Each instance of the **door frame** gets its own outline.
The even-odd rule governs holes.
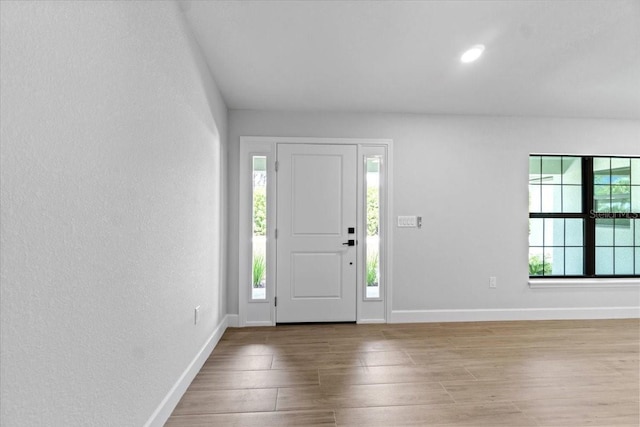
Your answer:
[[[382,239],[381,248],[380,273],[382,285],[380,299],[366,299],[364,291],[365,281],[364,269],[365,263],[364,245],[359,245],[357,253],[356,319],[357,323],[386,323],[390,317],[392,305],[392,298],[393,222],[393,144],[391,139],[292,137],[274,137],[240,136],[239,178],[239,221],[238,304],[238,326],[274,326],[276,319],[275,312],[276,248],[275,236],[276,218],[276,173],[275,168],[277,144],[318,144],[351,145],[357,146],[357,191],[358,199],[357,210],[359,222],[363,224],[366,215],[365,202],[364,155],[374,153],[382,155],[384,164],[383,181],[380,188],[381,202],[380,235]],[[250,291],[252,254],[252,158],[257,155],[266,157],[267,167],[267,248],[266,300],[252,300]],[[367,238],[362,227],[358,227],[357,238],[362,242]]]

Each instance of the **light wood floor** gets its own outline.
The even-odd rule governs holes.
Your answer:
[[[267,328],[228,329],[220,342],[176,408],[166,426],[398,426],[409,425],[432,426],[639,426],[640,422],[639,374],[640,320],[551,321],[370,325],[339,324],[283,326]]]

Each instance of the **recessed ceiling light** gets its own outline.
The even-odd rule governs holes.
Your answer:
[[[485,48],[485,46],[480,44],[481,45],[475,45],[465,52],[463,54],[460,59],[462,63],[469,63],[474,61],[478,59],[482,54]]]

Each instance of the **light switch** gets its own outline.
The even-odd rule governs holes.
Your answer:
[[[397,226],[399,227],[406,228],[417,228],[421,227],[421,222],[422,218],[419,216],[398,216]]]

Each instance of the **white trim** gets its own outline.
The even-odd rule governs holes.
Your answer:
[[[631,306],[629,307],[606,307],[562,308],[532,308],[510,309],[466,309],[438,310],[393,310],[388,323],[452,322],[500,321],[517,320],[558,320],[581,319],[607,319],[630,318],[640,318],[640,307]]]
[[[238,293],[239,297],[238,306],[238,328],[247,325],[256,314],[250,309],[258,307],[253,303],[267,303],[271,309],[267,310],[269,314],[269,321],[271,325],[275,325],[275,308],[273,304],[275,277],[275,251],[275,240],[272,233],[275,229],[275,213],[274,209],[275,193],[275,148],[273,143],[265,143],[259,139],[240,137],[239,182],[239,252]],[[266,300],[253,300],[250,294],[251,272],[251,241],[252,237],[251,220],[252,205],[251,178],[252,166],[250,160],[253,155],[266,156],[267,168],[267,279]]]
[[[393,310],[392,299],[393,294],[392,289],[393,282],[392,281],[394,261],[394,237],[395,233],[394,220],[395,211],[394,210],[394,167],[393,144],[388,144],[386,153],[387,161],[385,172],[386,176],[385,182],[387,186],[385,193],[386,213],[386,220],[384,225],[386,236],[384,249],[386,250],[385,261],[384,281],[385,285],[383,290],[384,294],[385,316],[386,322],[390,322]]]
[[[237,314],[228,314],[226,315],[227,323],[227,327],[239,327],[239,315]]]
[[[269,320],[270,321],[246,321],[244,325],[246,327],[259,327],[270,326],[274,326],[273,322]]]
[[[164,425],[188,388],[206,361],[221,338],[227,328],[229,319],[227,314],[215,329],[212,334],[181,375],[146,423],[144,427],[160,427]]]
[[[387,321],[383,318],[381,319],[361,319],[357,321],[357,324],[385,324],[386,322]]]
[[[577,289],[586,288],[635,288],[640,287],[640,279],[631,278],[627,279],[604,278],[602,279],[529,279],[528,284],[531,289],[560,288],[573,288]]]
[[[270,307],[268,311],[270,319],[267,319],[266,310],[256,310],[257,306],[251,306],[255,301],[250,301],[248,287],[240,284],[249,283],[248,277],[251,265],[249,243],[251,236],[250,223],[250,214],[251,198],[249,192],[248,156],[252,154],[268,155],[268,164],[275,160],[277,144],[345,144],[358,146],[358,156],[363,147],[381,146],[386,148],[386,208],[384,214],[386,218],[386,237],[383,244],[386,261],[384,276],[383,297],[379,300],[366,300],[370,302],[384,302],[384,316],[389,317],[391,308],[391,284],[393,257],[393,236],[394,228],[392,223],[393,213],[393,139],[355,138],[282,137],[281,137],[240,136],[239,181],[239,274],[238,327],[275,325],[276,319],[275,312],[276,308],[272,301],[275,294],[275,256],[268,257],[267,276],[267,301]],[[267,211],[268,230],[275,230],[275,213],[276,181],[275,172],[268,168],[267,185],[273,185],[267,191]],[[275,254],[275,239],[267,239],[268,252]],[[363,297],[357,298],[356,316],[362,314]],[[368,313],[364,315],[378,317],[378,313]],[[361,292],[360,285],[357,292]]]
[[[356,144],[367,145],[392,145],[392,139],[360,138],[335,138],[313,137],[272,137],[250,136],[241,136],[240,139],[242,143],[289,143],[293,144],[297,143],[304,144],[345,144],[352,145]]]

